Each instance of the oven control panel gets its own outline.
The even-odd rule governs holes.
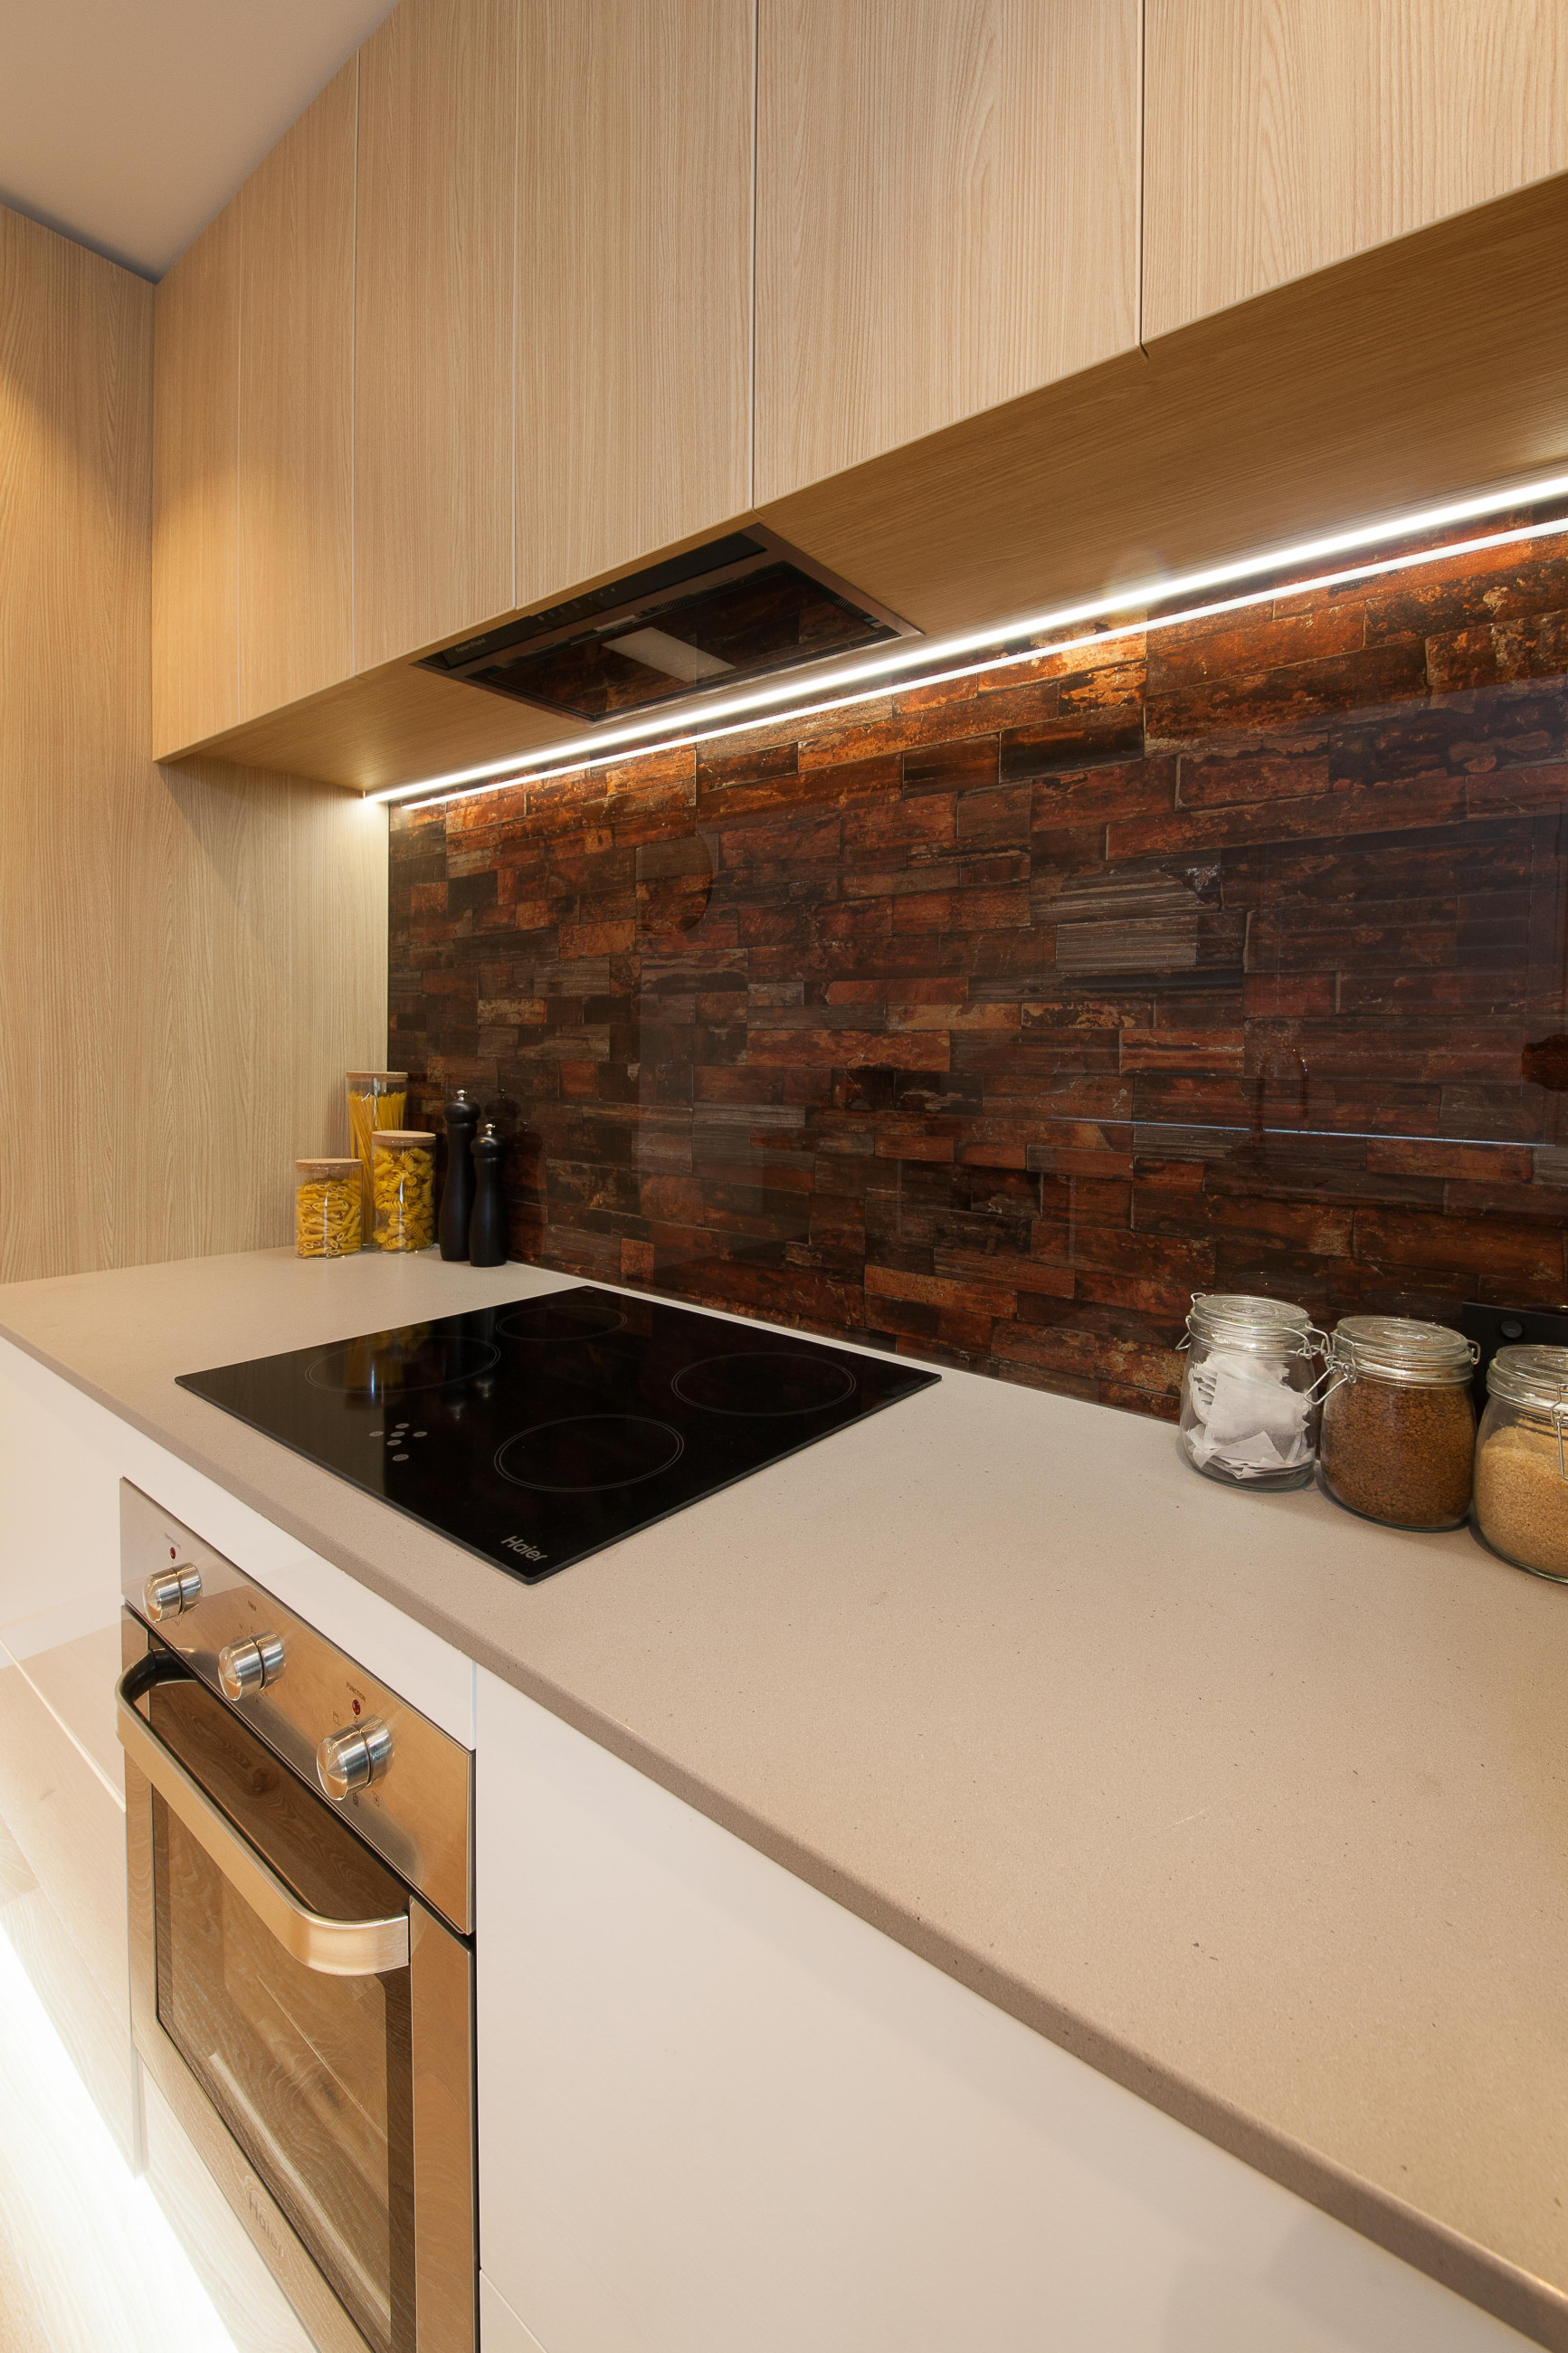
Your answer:
[[[363,1668],[357,1662],[128,1481],[121,1481],[121,1588],[127,1607],[238,1715],[291,1770],[310,1784],[409,1885],[465,1934],[472,1929],[472,1758],[468,1750]]]

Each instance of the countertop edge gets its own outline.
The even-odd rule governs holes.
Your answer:
[[[485,1669],[806,1883],[1032,2031],[1321,2211],[1553,2353],[1568,2353],[1568,2295],[1297,2140],[1267,2126],[1133,2046],[994,1968],[984,1956],[836,1869],[825,1857],[696,1777],[621,1725],[529,1670],[310,1525],[279,1499],[210,1459],[6,1324],[0,1324],[0,1337],[74,1388]]]

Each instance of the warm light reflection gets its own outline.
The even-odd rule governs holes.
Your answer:
[[[1312,592],[1529,540],[1563,528],[1561,517],[1319,573],[1295,573],[1295,567],[1394,538],[1405,539],[1512,507],[1568,497],[1568,475],[1558,475],[1417,511],[1396,521],[1364,524],[1232,563],[1144,582],[1108,596],[937,640],[927,639],[822,674],[784,681],[542,748],[532,754],[486,763],[374,793],[369,800],[424,806],[639,758],[749,732],[771,715],[793,723],[876,700],[895,685],[901,691],[998,671],[1037,659],[1041,652],[1065,652],[1259,606],[1287,595]],[[1284,570],[1294,575],[1247,594],[1183,604],[1180,609],[1093,628],[1081,626],[1105,616],[1182,597],[1199,599],[1212,587]],[[975,662],[963,658],[1001,643],[1013,649]],[[1035,641],[1056,629],[1079,631],[1042,644]]]

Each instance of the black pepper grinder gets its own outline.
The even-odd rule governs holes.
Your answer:
[[[475,1176],[470,1153],[479,1112],[464,1089],[458,1089],[447,1105],[447,1166],[439,1216],[438,1234],[440,1255],[446,1261],[463,1261],[469,1256],[469,1225],[474,1204]]]
[[[508,1255],[505,1210],[500,1180],[500,1166],[503,1147],[493,1121],[486,1121],[471,1146],[475,1190],[468,1238],[468,1257],[475,1266],[488,1267],[504,1264]]]

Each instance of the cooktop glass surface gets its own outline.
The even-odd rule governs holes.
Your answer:
[[[178,1384],[531,1584],[936,1381],[932,1372],[644,1299],[583,1287],[181,1377]]]

